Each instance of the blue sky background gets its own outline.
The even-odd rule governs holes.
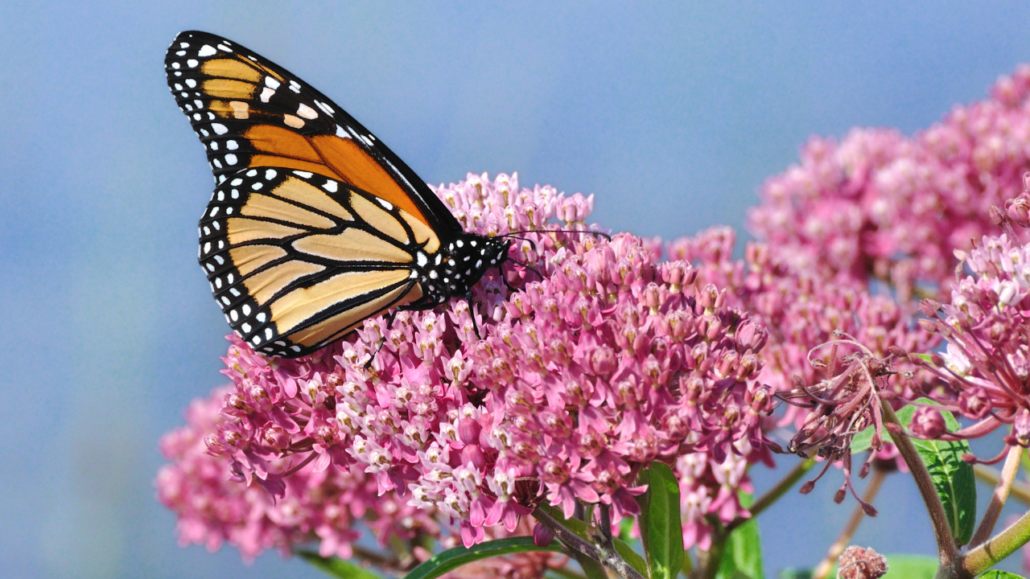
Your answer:
[[[155,501],[152,480],[160,464],[157,437],[180,424],[187,402],[223,382],[218,372],[227,328],[196,263],[196,223],[212,186],[201,147],[167,91],[162,65],[165,49],[179,30],[202,29],[226,36],[289,68],[347,109],[430,183],[455,182],[470,172],[518,172],[521,184],[549,183],[566,192],[596,193],[596,221],[614,230],[670,239],[717,223],[739,226],[763,179],[786,169],[810,134],[842,136],[852,126],[890,126],[910,133],[927,126],[959,103],[981,98],[995,78],[1030,60],[1030,4],[1012,2],[806,3],[654,3],[304,2],[6,2],[0,3],[0,317],[6,328],[0,341],[0,571],[7,577],[319,577],[302,563],[267,554],[247,568],[231,548],[212,555],[200,547],[177,547],[172,516]],[[760,519],[768,569],[811,565],[821,557],[855,504],[829,502],[840,478],[831,476],[809,498],[792,494]],[[884,552],[933,552],[933,537],[910,479],[894,475],[877,502],[882,516],[862,527],[855,541]]]

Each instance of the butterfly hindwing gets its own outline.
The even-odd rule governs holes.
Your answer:
[[[337,180],[383,199],[404,211],[444,237],[461,234],[460,224],[422,180],[370,132],[332,101],[284,69],[245,48],[226,39],[205,32],[189,31],[179,34],[169,49],[165,63],[169,86],[205,147],[217,183],[223,183],[240,170],[263,167],[277,167],[308,172]]]
[[[417,278],[415,256],[435,253],[440,247],[440,238],[419,220],[399,207],[335,179],[286,167],[260,167],[237,173],[218,186],[200,222],[200,263],[207,273],[214,295],[233,330],[260,352],[289,357],[307,354],[348,333],[368,317],[423,297]]]

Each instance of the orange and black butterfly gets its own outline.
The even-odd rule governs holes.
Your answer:
[[[433,308],[455,296],[466,296],[487,270],[506,261],[511,241],[468,234],[426,184],[370,132],[329,99],[282,68],[239,45],[209,33],[190,31],[179,34],[169,49],[165,61],[169,87],[205,147],[217,186],[200,223],[200,262],[230,326],[257,351],[288,358],[308,354],[348,334],[367,318],[397,307],[416,310]]]

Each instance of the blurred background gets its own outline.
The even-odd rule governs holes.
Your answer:
[[[845,6],[841,3],[807,3],[799,9],[736,1],[693,7],[683,3],[569,2],[303,3],[153,1],[29,2],[0,2],[0,299],[0,441],[0,575],[7,577],[319,577],[303,563],[268,552],[248,568],[231,547],[211,555],[201,547],[178,547],[172,517],[154,499],[153,478],[162,461],[156,445],[161,434],[181,425],[185,406],[224,381],[218,372],[228,330],[196,263],[196,223],[213,187],[202,149],[166,88],[162,63],[166,47],[181,29],[199,29],[221,34],[285,66],[345,107],[431,184],[454,182],[471,172],[517,172],[521,185],[550,184],[563,191],[596,194],[595,220],[609,229],[669,239],[719,223],[740,227],[764,179],[787,168],[811,134],[843,136],[852,126],[889,126],[910,133],[926,127],[959,103],[981,98],[995,78],[1030,60],[1030,6],[1025,3],[887,2]],[[808,498],[793,493],[760,518],[769,575],[787,566],[810,566],[819,561],[855,505],[830,502],[841,476],[830,475]],[[854,542],[887,552],[934,553],[931,530],[909,477],[891,476],[876,503],[882,515],[865,523]]]

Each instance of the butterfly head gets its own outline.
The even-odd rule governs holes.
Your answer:
[[[427,260],[420,273],[420,281],[431,302],[442,303],[454,296],[465,296],[490,268],[499,268],[508,258],[508,253],[512,242],[506,239],[485,237],[473,234],[465,234],[457,237],[439,250],[432,258]]]

